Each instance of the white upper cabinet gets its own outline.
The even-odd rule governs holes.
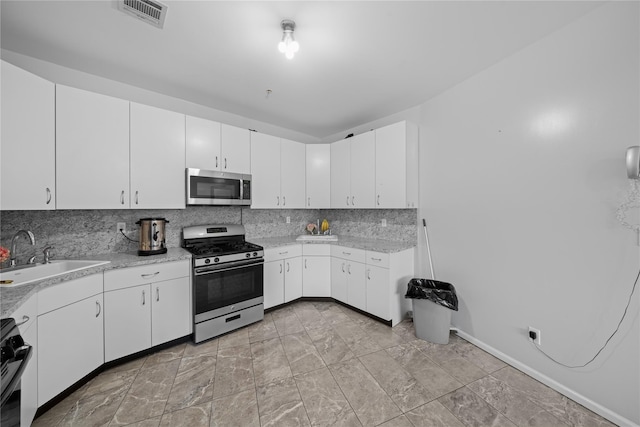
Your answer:
[[[56,161],[56,209],[120,209],[129,207],[129,102],[124,100],[61,85],[56,85]],[[153,175],[162,176],[160,169]]]
[[[248,129],[244,129],[224,124],[221,124],[221,145],[220,170],[237,173],[251,174],[251,133]]]
[[[351,197],[350,180],[350,149],[349,140],[347,139],[330,144],[330,199],[332,208],[347,208],[351,207],[350,201]]]
[[[375,135],[373,130],[362,134],[331,144],[331,208],[373,208],[375,199]]]
[[[130,130],[131,182],[131,208],[141,209],[185,208],[185,115],[178,113],[136,103],[131,103]]]
[[[330,192],[331,188],[331,146],[328,144],[307,144],[306,147],[306,208],[330,208],[331,204]]]
[[[375,147],[376,157],[375,161],[376,183],[376,207],[383,208],[412,208],[418,206],[418,135],[417,126],[404,121],[375,130]]]
[[[50,210],[55,209],[55,84],[3,61],[1,67],[2,76],[1,83],[1,121],[0,210]]]
[[[305,208],[305,145],[300,143],[281,138],[280,151],[281,160],[280,165],[280,185],[282,201],[281,208]]]
[[[376,157],[375,146],[375,134],[372,130],[368,132],[352,137],[350,143],[351,147],[350,164],[351,207],[356,208],[371,208],[375,207],[375,161]]]
[[[190,116],[186,116],[186,167],[208,170],[220,170],[221,158],[221,123]]]
[[[251,138],[252,189],[252,208],[281,208],[280,185],[280,138],[265,134],[259,133],[252,133]]]
[[[305,148],[303,144],[260,133],[252,133],[251,138],[252,194],[252,208],[303,208],[305,204]]]

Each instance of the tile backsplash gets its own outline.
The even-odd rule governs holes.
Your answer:
[[[140,218],[166,218],[169,222],[166,228],[167,247],[181,246],[181,231],[184,226],[227,223],[234,224],[245,224],[247,240],[259,238],[304,234],[307,223],[325,219],[329,221],[333,234],[401,241],[417,241],[416,228],[417,214],[415,209],[364,209],[354,210],[322,209],[316,210],[300,209],[278,210],[231,207],[189,207],[185,209],[163,210],[67,210],[45,211],[0,211],[0,245],[9,248],[13,234],[22,228],[32,231],[36,238],[36,245],[31,247],[24,237],[19,237],[17,253],[20,263],[34,254],[41,261],[43,248],[52,245],[54,257],[69,258],[114,252],[136,252],[138,244],[128,240],[116,230],[117,222],[126,222],[126,235],[133,240],[139,240],[139,226],[135,224]],[[386,227],[380,226],[383,219],[388,223]],[[285,222],[288,216],[291,223]]]

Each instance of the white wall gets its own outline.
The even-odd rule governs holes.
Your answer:
[[[421,205],[417,216],[427,218],[437,279],[455,284],[460,301],[460,311],[454,314],[452,323],[486,347],[503,354],[511,361],[620,425],[640,424],[639,288],[620,331],[594,363],[587,368],[569,369],[549,361],[528,342],[525,329],[530,325],[540,329],[544,351],[567,364],[583,364],[591,358],[614,330],[623,311],[640,266],[640,251],[635,234],[618,223],[614,213],[629,188],[625,170],[625,148],[640,143],[639,2],[611,2],[424,104],[421,115]],[[419,275],[428,277],[428,265],[423,261]],[[427,259],[422,237],[420,259]],[[640,218],[637,208],[628,218]]]

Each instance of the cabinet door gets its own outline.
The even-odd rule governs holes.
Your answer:
[[[391,320],[390,309],[390,289],[389,270],[381,267],[366,265],[367,270],[366,275],[367,280],[366,303],[366,311],[385,320]]]
[[[220,170],[238,173],[251,174],[251,133],[248,129],[244,129],[224,124],[221,124],[221,138],[222,142]]]
[[[367,311],[367,300],[368,290],[366,286],[365,275],[365,265],[357,262],[347,262],[347,276],[348,280],[347,291],[348,294],[347,303],[352,306],[362,310]]]
[[[264,263],[264,308],[267,309],[278,305],[284,303],[284,262],[281,260]]]
[[[124,100],[60,85],[56,85],[56,208],[61,209],[118,209],[129,208],[129,102]]]
[[[196,117],[186,116],[186,167],[210,170],[220,170],[221,160],[221,125],[220,123]]]
[[[51,210],[55,208],[55,88],[54,84],[2,60],[1,69],[1,117],[0,196],[0,210]]]
[[[130,169],[131,179],[131,207],[138,209],[152,209],[185,208],[185,115],[179,113],[139,104],[131,103],[130,149],[131,161]]]
[[[251,158],[252,180],[252,208],[280,208],[282,204],[280,193],[280,139],[274,136],[253,132],[251,135]]]
[[[280,169],[280,192],[282,199],[281,208],[305,208],[305,148],[304,144],[284,139],[282,139],[280,149],[281,156]]]
[[[305,256],[303,259],[303,296],[308,297],[331,297],[331,259],[327,256]]]
[[[331,177],[330,160],[331,146],[328,144],[306,144],[306,208],[330,208],[331,204],[330,194],[331,184]]]
[[[344,303],[348,303],[347,291],[346,260],[334,257],[331,257],[331,297]]]
[[[342,140],[331,144],[330,153],[330,196],[332,208],[347,208],[351,207],[350,167],[350,149],[349,140]]]
[[[104,293],[105,307],[105,361],[108,362],[137,352],[151,347],[151,289],[149,284]]]
[[[190,306],[190,279],[187,277],[151,284],[152,309],[151,312],[151,345],[153,346],[167,342],[190,334],[192,329],[192,322]]]
[[[299,298],[303,296],[303,280],[302,261],[302,257],[286,258],[283,262],[285,274],[284,289],[284,302],[288,302]]]
[[[407,186],[406,179],[407,175],[406,132],[406,122],[401,122],[375,130],[375,149],[376,157],[375,161],[376,181],[376,207],[385,208],[406,208],[406,202]]]
[[[376,156],[375,149],[375,134],[372,130],[363,134],[354,137],[350,139],[350,174],[351,196],[351,206],[357,208],[371,208],[375,207],[375,160]]]
[[[93,371],[104,363],[103,316],[103,295],[99,294],[42,315],[38,317],[38,401],[41,406],[70,386]],[[125,334],[129,332],[128,328]]]

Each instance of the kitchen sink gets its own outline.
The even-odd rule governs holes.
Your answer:
[[[27,267],[21,266],[17,268],[8,268],[0,273],[0,286],[7,287],[11,287],[18,286],[45,279],[86,269],[109,263],[111,261],[85,260],[53,260],[46,264],[36,264]]]
[[[301,235],[296,238],[296,241],[338,241],[338,236],[336,235]]]

